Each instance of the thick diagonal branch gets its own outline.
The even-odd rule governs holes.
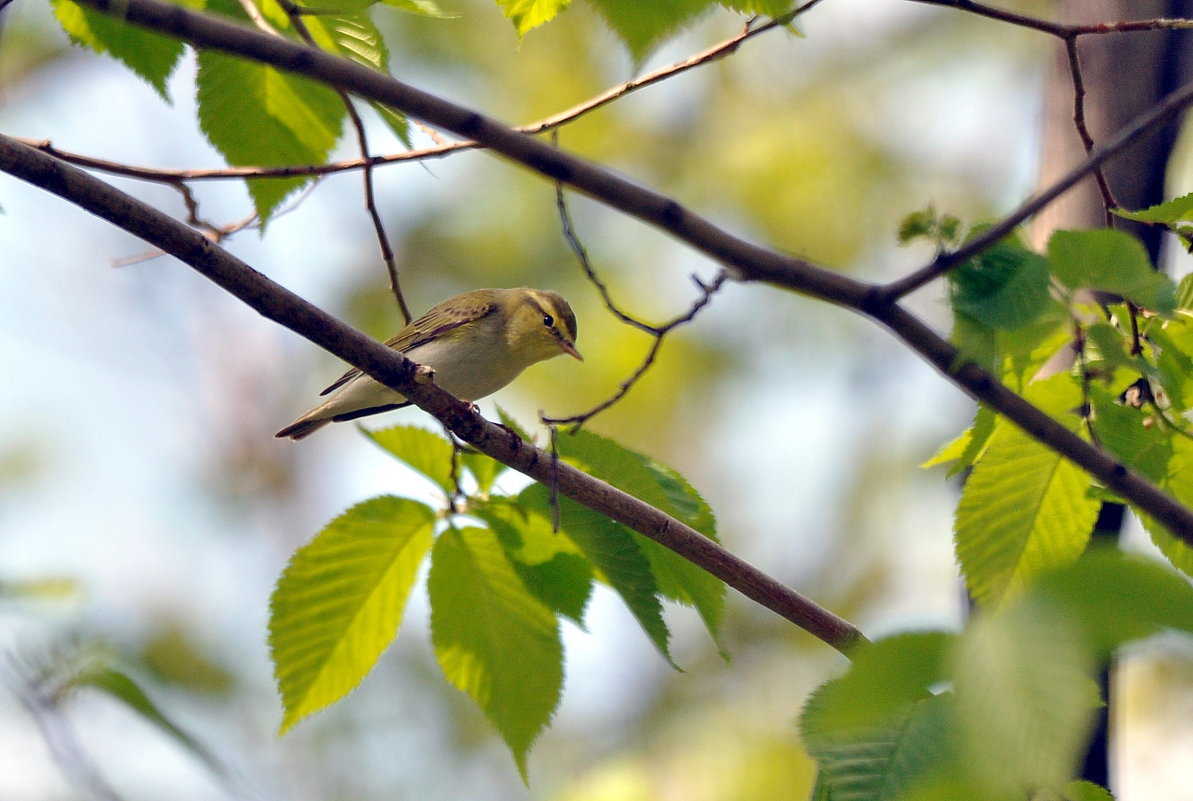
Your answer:
[[[273,65],[390,106],[434,126],[476,141],[490,150],[659,228],[732,269],[736,278],[773,284],[864,313],[885,325],[969,394],[996,410],[1038,440],[1062,454],[1161,523],[1188,544],[1193,545],[1193,512],[1118,460],[1090,445],[1000,383],[993,375],[971,363],[962,363],[958,351],[900,306],[883,289],[741,239],[662,194],[649,190],[598,166],[511,129],[482,114],[353,63],[227,21],[152,0],[78,0],[84,4],[120,16],[133,23],[181,38],[197,46],[212,48]],[[1193,88],[1183,96],[1181,106],[1193,98]]]
[[[413,362],[310,304],[237,259],[197,231],[80,170],[0,134],[0,169],[73,203],[173,255],[262,314],[382,381],[443,422],[454,434],[486,454],[540,482],[556,485],[560,493],[664,545],[742,593],[845,654],[865,638],[858,629],[736,556],[682,522],[600,480],[564,464],[500,426],[490,423],[471,408],[417,374]]]

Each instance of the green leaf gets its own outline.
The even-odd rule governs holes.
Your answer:
[[[1193,273],[1189,273],[1184,276],[1179,283],[1177,289],[1177,308],[1186,311],[1193,310]]]
[[[486,523],[496,533],[507,556],[529,590],[554,611],[568,617],[582,627],[584,612],[592,591],[593,573],[591,564],[571,539],[553,529],[551,521],[537,513],[533,514],[514,501],[503,498],[477,504],[470,511]]]
[[[328,12],[335,12],[348,13],[359,12],[377,4],[381,0],[295,0],[299,7],[316,9],[321,13],[305,15],[304,20],[309,30],[311,22],[331,16]],[[325,47],[321,41],[318,46]]]
[[[1172,453],[1160,486],[1187,507],[1193,508],[1193,441],[1184,436],[1175,436],[1171,438]],[[1173,565],[1187,576],[1193,577],[1193,549],[1185,541],[1178,538],[1151,517],[1144,514],[1141,518],[1154,543]]]
[[[955,522],[957,556],[971,594],[981,604],[995,604],[1021,589],[1038,573],[1074,561],[1083,552],[1098,511],[1098,502],[1087,495],[1091,479],[1076,466],[1008,422],[1000,420],[987,448],[964,487]],[[1028,397],[1049,411],[1080,401],[1070,376],[1061,374],[1033,385]]]
[[[794,4],[792,0],[720,0],[719,4],[725,8],[745,14],[766,16],[774,18],[782,15],[791,10]]]
[[[1175,568],[1187,576],[1193,577],[1193,547],[1175,536],[1166,528],[1149,516],[1142,516],[1141,520],[1153,543]]]
[[[426,17],[441,19],[457,19],[460,15],[443,11],[433,0],[382,0],[382,4],[404,12]]]
[[[150,85],[167,103],[171,102],[167,89],[167,81],[181,59],[184,48],[180,40],[149,31],[121,20],[114,16],[100,12],[67,0],[52,0],[51,4],[56,18],[73,43],[88,47],[98,53],[107,53],[121,62]]]
[[[324,163],[338,138],[346,110],[339,96],[324,85],[257,63],[203,49],[198,55],[197,96],[200,127],[211,144],[233,165],[267,167]],[[246,182],[263,225],[290,193],[311,180],[308,176],[279,179],[250,179]]]
[[[669,651],[669,631],[662,617],[662,608],[650,562],[639,547],[640,540],[627,528],[563,496],[558,496],[561,531],[578,546],[598,572],[598,576],[618,593],[647,635],[670,664],[675,665]],[[547,488],[534,483],[518,496],[522,505],[548,521],[552,518],[551,500]]]
[[[1027,601],[1030,605],[1037,598],[1053,609],[1063,609],[1093,653],[1104,659],[1127,643],[1170,629],[1193,634],[1193,588],[1187,580],[1158,562],[1135,555],[1124,554],[1111,547],[1093,548],[1074,564],[1043,576],[1032,590]]]
[[[1069,310],[1059,302],[1050,300],[1041,315],[1030,324],[1017,328],[999,330],[996,335],[997,349],[1002,358],[1001,378],[1014,390],[1022,393],[1048,361],[1069,344],[1074,335]]]
[[[676,471],[614,441],[586,430],[581,430],[572,434],[560,435],[556,442],[560,457],[580,465],[592,475],[668,513],[716,542],[716,521],[711,509],[701,495]]]
[[[1065,801],[1114,801],[1114,796],[1106,789],[1092,782],[1081,780],[1070,782],[1063,790],[1063,794]]]
[[[1159,482],[1165,475],[1172,452],[1172,435],[1154,425],[1150,414],[1138,408],[1125,406],[1107,392],[1091,386],[1090,395],[1094,411],[1093,420],[1094,428],[1101,446],[1112,453],[1123,462],[1154,482]]]
[[[435,514],[428,506],[406,499],[385,495],[358,504],[331,522],[312,541],[295,552],[278,582],[271,599],[270,645],[284,710],[281,732],[285,732],[302,718],[339,700],[361,681],[396,634],[419,565],[431,545]]]
[[[976,616],[953,648],[954,687],[960,759],[981,791],[973,795],[979,798],[1021,798],[1024,788],[1060,790],[1072,777],[1098,700],[1090,676],[1094,660],[1080,633],[1057,607],[1034,600]]]
[[[570,0],[496,0],[506,18],[513,22],[519,36],[523,36],[532,29],[553,19],[569,5]]]
[[[979,405],[976,410],[973,424],[955,440],[944,446],[932,457],[920,466],[924,469],[939,465],[953,463],[947,475],[951,477],[968,468],[978,460],[985,451],[986,446],[995,429],[997,415],[985,405]]]
[[[346,13],[331,15],[324,14],[311,16],[304,21],[315,42],[320,48],[387,75],[389,55],[382,33],[365,13]]]
[[[527,591],[511,567],[494,533],[485,529],[469,528],[444,532],[435,544],[428,584],[431,606],[432,640],[440,666],[449,682],[469,695],[477,703],[507,743],[525,779],[527,751],[549,721],[559,702],[563,678],[563,652],[557,620],[550,610]]]
[[[582,430],[573,434],[558,436],[556,442],[561,457],[580,465],[589,473],[673,516],[716,542],[716,521],[711,509],[701,495],[676,471],[597,434]],[[664,597],[695,607],[713,638],[721,646],[717,638],[724,608],[725,585],[721,581],[677,554],[652,540],[632,533],[650,562],[656,585]]]
[[[1086,337],[1092,347],[1087,352],[1087,363],[1096,363],[1099,368],[1109,368],[1128,367],[1137,369],[1142,366],[1141,361],[1127,354],[1129,343],[1121,332],[1114,326],[1105,322],[1097,322],[1085,328]]]
[[[1181,197],[1155,205],[1141,211],[1128,211],[1121,209],[1115,209],[1114,213],[1125,218],[1144,222],[1163,223],[1173,223],[1181,221],[1193,221],[1193,194],[1188,194]]]
[[[714,6],[713,0],[658,0],[648,3],[642,3],[635,0],[590,0],[590,4],[594,6],[613,31],[627,47],[635,61],[641,63],[652,50],[666,38],[678,32]]]
[[[912,798],[920,799],[937,797],[925,794],[926,789],[945,779],[953,763],[954,737],[952,731],[951,696],[938,696],[917,702],[887,726],[846,730],[839,728],[839,719],[832,705],[842,697],[831,689],[832,681],[810,696],[801,715],[800,728],[805,747],[818,763],[818,796],[833,801],[893,801]],[[949,798],[962,798],[967,796],[954,793]]]
[[[487,495],[492,489],[495,482],[500,475],[509,469],[507,466],[478,451],[464,450],[461,455],[462,464],[472,475],[478,484],[478,492],[482,495]]]
[[[1157,376],[1177,413],[1188,410],[1193,404],[1193,315],[1182,311],[1174,319],[1166,320],[1161,327],[1152,327],[1147,333],[1148,339],[1160,352],[1155,364]]]
[[[1079,231],[1056,231],[1050,239],[1047,250],[1049,263],[1053,272],[1060,281],[1072,289],[1087,288],[1116,294],[1140,306],[1166,314],[1176,309],[1176,289],[1170,278],[1154,269],[1145,248],[1139,240],[1125,232],[1112,229],[1098,229]]]
[[[972,425],[951,441],[943,445],[930,457],[919,465],[921,469],[928,469],[934,467],[958,462],[969,447],[975,436]]]
[[[453,447],[445,438],[425,429],[414,426],[401,425],[374,431],[359,429],[373,442],[434,483],[448,495],[454,494],[455,488],[452,473]]]
[[[509,430],[526,442],[533,443],[536,441],[515,419],[498,405],[498,414],[501,425]]]
[[[998,329],[1011,329],[1031,324],[1045,309],[1049,300],[1048,286],[1049,282],[1047,259],[1008,239],[997,243],[975,258],[960,266],[950,273],[951,298],[954,309],[987,326]]]
[[[965,362],[972,362],[989,370],[996,370],[1001,360],[997,345],[997,330],[982,323],[954,307],[953,312],[953,326],[949,336],[949,341],[959,349],[955,366]]]
[[[413,141],[410,134],[410,123],[407,116],[381,103],[370,102],[370,105],[382,120],[403,145],[411,149]]]
[[[929,688],[946,680],[946,657],[956,637],[942,632],[911,632],[895,635],[864,645],[851,654],[852,662],[846,674],[824,686],[820,693],[823,705],[821,726],[846,732],[854,730],[887,727],[904,715],[912,705],[930,696]]]

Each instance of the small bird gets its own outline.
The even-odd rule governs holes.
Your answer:
[[[583,361],[575,345],[577,327],[575,315],[565,299],[553,291],[519,288],[474,290],[446,299],[406,326],[385,344],[417,363],[433,369],[436,384],[461,400],[473,402],[493,393],[510,383],[528,366],[564,353]],[[320,394],[332,396],[274,435],[298,441],[331,422],[341,422],[410,405],[406,398],[355,368],[347,372]]]

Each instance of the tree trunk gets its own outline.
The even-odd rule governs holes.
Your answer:
[[[1193,58],[1193,39],[1179,31],[1157,31],[1143,33],[1092,35],[1078,39],[1078,57],[1085,91],[1083,116],[1094,143],[1104,140],[1186,81]],[[1177,120],[1134,144],[1103,169],[1111,196],[1122,208],[1139,209],[1163,201],[1167,166],[1181,126]],[[1059,45],[1046,85],[1039,185],[1046,186],[1085,158],[1085,149],[1074,125],[1075,93],[1067,52]],[[1190,12],[1191,3],[1174,0],[1060,0],[1057,4],[1058,18],[1063,22],[1084,23],[1183,16]],[[1041,246],[1054,229],[1093,228],[1107,225],[1102,195],[1093,177],[1085,180],[1039,215],[1032,226],[1032,240]],[[1107,704],[1100,712],[1098,724],[1087,749],[1083,777],[1109,788],[1111,769],[1110,726],[1112,665],[1107,665],[1100,677]],[[1103,508],[1094,532],[1094,540],[1117,541],[1123,520],[1123,508],[1108,503]],[[1161,230],[1116,219],[1115,226],[1139,235],[1156,265],[1160,264]]]

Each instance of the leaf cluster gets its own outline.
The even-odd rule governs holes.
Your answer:
[[[1056,231],[1043,253],[1036,253],[1013,235],[957,269],[950,277],[955,341],[966,359],[980,362],[1042,410],[1189,505],[1193,500],[1193,440],[1189,428],[1193,399],[1193,278],[1187,277],[1178,285],[1154,270],[1140,241],[1122,231]],[[955,550],[970,593],[980,603],[994,605],[1023,590],[1036,575],[1073,562],[1086,548],[1102,501],[1118,499],[1064,457],[984,406],[977,411],[973,425],[926,464],[952,463],[952,472],[969,471],[955,518]],[[1146,516],[1144,522],[1156,543],[1177,567],[1193,576],[1193,550]],[[1071,356],[1071,366],[1050,370],[1059,354]]]
[[[1096,708],[1103,703],[1092,677],[1096,668],[1123,644],[1169,629],[1193,634],[1193,587],[1183,578],[1155,563],[1099,548],[1066,567],[1042,575],[1032,588],[997,610],[982,610],[960,634],[937,631],[910,632],[890,636],[859,649],[847,673],[822,685],[808,700],[799,722],[806,746],[821,767],[815,797],[822,800],[883,801],[898,799],[997,801],[1028,798],[1080,800],[1111,797],[1097,785],[1072,781]]]
[[[446,680],[472,698],[507,742],[524,777],[529,748],[551,719],[561,696],[564,672],[560,622],[566,619],[582,627],[594,583],[601,582],[618,594],[662,656],[671,661],[663,600],[694,606],[715,640],[723,614],[724,584],[677,555],[621,525],[535,484],[517,493],[501,492],[498,481],[507,467],[477,452],[456,453],[453,443],[424,429],[400,426],[366,434],[381,448],[428,480],[444,494],[443,510],[406,498],[389,495],[366,500],[343,513],[294,554],[278,582],[271,601],[270,644],[284,710],[283,733],[304,717],[343,698],[363,679],[395,637],[422,563],[430,561],[427,582],[433,648]],[[715,540],[715,519],[702,497],[675,471],[598,435],[585,431],[558,438],[558,457],[637,495]]]

